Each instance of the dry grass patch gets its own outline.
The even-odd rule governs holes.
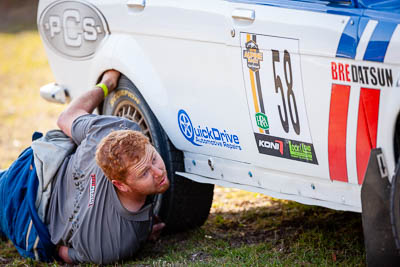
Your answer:
[[[50,129],[56,128],[56,119],[58,115],[64,108],[64,106],[50,103],[42,99],[39,94],[39,88],[44,85],[53,81],[54,79],[49,67],[42,43],[36,31],[30,31],[14,34],[0,33],[0,79],[1,83],[0,96],[0,169],[8,167],[24,148],[30,145],[31,141],[31,136],[34,131],[38,131],[45,132]]]

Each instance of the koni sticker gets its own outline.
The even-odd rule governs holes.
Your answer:
[[[264,35],[241,33],[242,55],[242,64],[250,117],[255,138],[259,153],[309,163],[318,164],[308,124],[308,120],[304,100],[300,62],[300,57],[298,51],[298,40]]]

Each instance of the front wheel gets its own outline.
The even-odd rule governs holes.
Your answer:
[[[176,175],[175,172],[184,171],[183,157],[183,153],[175,148],[164,131],[148,105],[134,84],[125,76],[121,75],[118,86],[106,99],[103,106],[103,114],[119,116],[127,118],[137,123],[141,128],[143,133],[149,137],[150,141],[158,151],[162,157],[165,163],[170,181],[170,187],[165,193],[154,196],[154,214],[158,215],[162,221],[166,223],[166,231],[171,232],[182,231],[202,225],[207,219],[212,202],[214,185],[208,184],[198,183]]]

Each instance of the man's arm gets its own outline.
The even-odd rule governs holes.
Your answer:
[[[72,137],[71,134],[72,123],[73,123],[75,119],[82,115],[88,114],[92,113],[95,108],[102,102],[104,98],[104,94],[103,89],[99,87],[95,87],[95,88],[85,93],[79,97],[73,100],[66,110],[61,113],[57,121],[58,126],[67,136]],[[120,74],[118,71],[113,70],[109,70],[104,73],[100,82],[105,84],[108,87],[109,93],[113,91],[116,88]]]

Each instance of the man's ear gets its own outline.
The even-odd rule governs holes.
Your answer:
[[[111,181],[114,186],[120,191],[122,192],[126,192],[130,189],[126,186],[126,184],[118,180],[113,180]]]

